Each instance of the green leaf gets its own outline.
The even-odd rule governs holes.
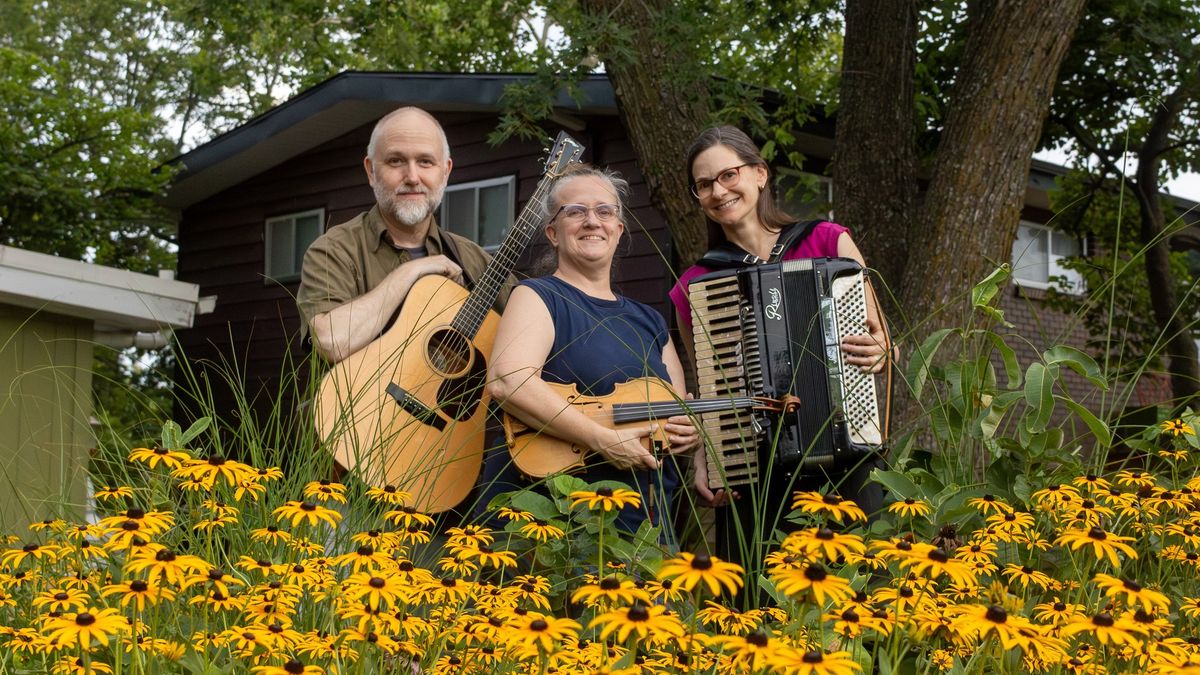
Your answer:
[[[1022,377],[1019,363],[1014,349],[1009,346],[1003,337],[992,331],[982,331],[983,335],[992,343],[1001,356],[1008,382],[1006,386],[1009,389],[1015,389],[1021,386]]]
[[[1057,368],[1052,366],[1048,367],[1040,363],[1032,363],[1027,370],[1024,391],[1026,402],[1029,408],[1024,417],[1027,422],[1029,431],[1036,433],[1045,430],[1053,412],[1053,388],[1057,378]]]
[[[916,498],[922,498],[922,491],[910,478],[900,471],[886,471],[878,469],[873,469],[870,474],[871,480],[879,483],[885,487],[895,496],[901,499]]]
[[[186,447],[190,442],[196,438],[210,426],[212,419],[211,417],[205,416],[196,420],[182,436],[179,441],[181,444],[180,448]]]
[[[936,331],[923,341],[910,359],[906,372],[906,378],[914,397],[918,398],[922,395],[925,384],[929,376],[929,371],[936,353],[946,338],[958,329],[948,328]]]
[[[1104,377],[1100,367],[1092,357],[1073,347],[1062,345],[1058,345],[1044,352],[1043,356],[1047,365],[1064,364],[1102,390],[1108,390],[1108,382]]]
[[[1108,448],[1112,442],[1112,434],[1107,424],[1084,406],[1069,398],[1055,395],[1055,399],[1060,401],[1072,411],[1090,430],[1101,448]]]

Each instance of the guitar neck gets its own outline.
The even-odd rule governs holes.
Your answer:
[[[732,397],[728,398],[697,399],[682,401],[674,401],[619,403],[612,405],[613,423],[629,423],[657,419],[663,419],[678,415],[701,414],[734,410],[758,406],[758,401],[749,397]]]

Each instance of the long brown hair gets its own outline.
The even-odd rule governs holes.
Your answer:
[[[697,156],[709,148],[719,145],[725,146],[735,153],[741,161],[749,165],[760,166],[768,171],[768,180],[758,199],[756,210],[759,221],[766,230],[776,233],[797,219],[776,206],[770,178],[770,167],[762,157],[760,149],[749,136],[739,129],[729,125],[708,128],[701,132],[693,142],[688,151],[685,168],[689,185],[696,180],[692,172],[692,166]],[[708,247],[711,249],[727,240],[719,224],[706,216],[708,231]]]

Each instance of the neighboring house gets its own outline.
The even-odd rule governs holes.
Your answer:
[[[293,302],[301,259],[308,244],[325,229],[346,220],[374,204],[361,163],[372,126],[380,116],[401,105],[417,105],[433,113],[446,129],[455,162],[439,222],[487,246],[496,245],[540,178],[544,143],[512,140],[493,148],[485,140],[498,123],[504,86],[529,80],[522,75],[346,72],[321,83],[178,159],[182,169],[165,202],[179,212],[179,278],[200,285],[203,293],[222,297],[214,313],[200,318],[193,329],[180,333],[181,357],[192,363],[220,364],[225,374],[237,373],[247,397],[269,406],[280,390],[282,365],[305,359],[294,337],[300,321]],[[678,269],[665,223],[652,207],[630,143],[620,123],[611,86],[603,75],[583,80],[577,101],[561,93],[547,128],[548,135],[564,129],[588,147],[584,160],[619,170],[633,186],[631,238],[620,254],[615,279],[620,292],[667,312],[666,294]],[[1080,245],[1044,229],[1051,216],[1047,192],[1063,169],[1035,160],[1024,209],[1015,290],[1005,295],[1003,306],[1019,331],[1038,347],[1062,333],[1069,342],[1082,345],[1087,336],[1067,329],[1068,318],[1046,313],[1037,299],[1056,270],[1054,262]],[[798,134],[797,148],[809,158],[808,171],[822,176],[833,150],[833,122],[823,119]],[[237,410],[239,393],[220,387],[212,394],[219,413]],[[519,265],[526,269],[539,250],[537,244]],[[1023,361],[1033,358],[1033,347],[1022,346]],[[827,202],[829,179],[820,178]]]
[[[20,531],[25,524],[49,517],[82,517],[85,505],[85,481],[88,453],[95,443],[89,423],[92,413],[92,365],[95,346],[166,345],[162,331],[189,328],[201,304],[197,285],[27,251],[0,245],[0,458],[4,480],[0,488],[0,519],[10,531]]]

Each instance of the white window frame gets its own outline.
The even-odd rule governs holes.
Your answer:
[[[1060,292],[1072,295],[1082,295],[1086,293],[1086,286],[1082,277],[1078,272],[1063,268],[1056,263],[1068,256],[1057,255],[1052,250],[1052,234],[1059,231],[1047,225],[1021,219],[1018,226],[1035,231],[1046,237],[1045,246],[1047,260],[1045,261],[1047,276],[1051,281],[1043,282],[1022,277],[1022,272],[1036,262],[1032,261],[1017,261],[1016,256],[1024,252],[1015,250],[1017,239],[1014,237],[1014,248],[1012,255],[1013,280],[1018,286],[1044,290],[1053,288]],[[1086,254],[1086,238],[1077,238],[1081,255]],[[1070,286],[1064,286],[1053,279],[1057,277],[1065,277],[1074,283]]]
[[[506,238],[516,211],[516,193],[517,177],[511,174],[503,176],[455,184],[447,186],[437,213],[438,223],[444,230],[454,232],[475,242],[480,243],[479,220],[479,194],[482,189],[499,186],[504,186],[508,188],[507,193],[508,198],[506,215],[509,223],[501,233],[501,243]],[[450,194],[468,190],[474,190],[474,201],[475,219],[472,225],[473,231],[469,233],[460,232],[451,229],[451,223],[445,219],[445,211]],[[482,247],[489,252],[493,252],[501,247],[499,243]],[[463,224],[459,221],[455,224]]]
[[[319,225],[318,236],[325,231],[326,225],[324,208],[313,209],[274,216],[266,219],[264,226],[264,285],[270,285],[298,281],[301,275],[301,265],[307,244],[304,249],[296,252],[298,257],[295,261],[295,273],[284,275],[274,275],[274,262],[272,255],[274,240],[276,233],[276,225],[290,224],[290,237],[294,246],[296,239],[296,221],[302,218],[315,215]]]

